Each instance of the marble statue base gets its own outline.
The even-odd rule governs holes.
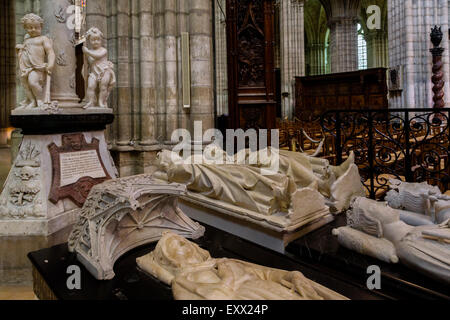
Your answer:
[[[117,171],[107,148],[103,130],[88,132],[52,134],[39,134],[35,135],[25,134],[18,153],[4,186],[0,198],[0,236],[47,235],[54,233],[76,222],[78,209],[85,199],[93,185],[102,181],[117,177]]]
[[[310,219],[294,224],[286,225],[271,223],[271,221],[266,221],[261,217],[257,219],[248,215],[246,216],[239,214],[228,209],[205,201],[207,199],[196,199],[189,195],[180,197],[179,207],[187,216],[194,220],[214,227],[252,242],[264,247],[280,253],[284,253],[286,247],[291,242],[302,237],[311,232],[316,230],[329,223],[334,221],[335,217],[329,212],[328,207],[319,213],[315,211]]]
[[[41,108],[25,109],[16,109],[11,111],[11,115],[15,116],[28,115],[49,115],[53,114],[62,115],[69,115],[92,114],[113,114],[113,110],[108,108],[93,107],[84,109],[80,106],[78,107],[73,107],[67,108],[69,107],[58,108],[57,111],[51,112],[47,110]]]

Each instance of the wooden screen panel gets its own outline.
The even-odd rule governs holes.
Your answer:
[[[307,120],[318,117],[326,111],[340,109],[358,110],[365,109],[388,109],[387,70],[384,68],[375,68],[360,71],[314,76],[296,78],[296,104],[295,113],[296,117],[302,120]]]
[[[227,36],[228,66],[229,107],[230,119],[229,126],[234,129],[240,128],[269,129],[275,128],[276,112],[276,99],[274,57],[274,8],[272,0],[227,0]]]

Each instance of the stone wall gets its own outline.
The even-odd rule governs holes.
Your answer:
[[[445,100],[447,106],[449,99],[449,79],[448,75],[449,65],[449,48],[448,33],[449,27],[448,0],[390,0],[388,4],[389,42],[389,63],[390,67],[402,66],[403,70],[403,91],[390,94],[390,108],[427,108],[433,106],[432,99],[433,95],[431,79],[432,73],[432,57],[430,51],[432,44],[430,40],[431,28],[435,25],[441,26],[444,33],[444,39],[441,46],[446,49],[443,56],[445,78]]]
[[[212,40],[212,2],[208,0],[141,0],[137,1],[119,0],[98,0],[88,1],[87,16],[87,27],[98,26],[108,38],[109,59],[115,64],[117,79],[117,87],[111,95],[110,105],[115,109],[116,121],[108,130],[110,146],[121,176],[146,172],[153,169],[151,165],[157,152],[163,148],[169,148],[175,144],[170,138],[174,130],[182,128],[192,132],[194,121],[202,121],[204,131],[214,126],[213,65]],[[191,104],[189,110],[183,107],[181,96],[183,91],[182,83],[181,32],[188,32],[190,36],[190,53],[191,81]]]
[[[8,136],[7,128],[9,127],[9,115],[16,102],[15,93],[15,85],[16,81],[15,76],[15,51],[14,47],[15,35],[14,6],[14,1],[6,0],[1,2],[0,3],[0,85],[0,145],[6,145]]]

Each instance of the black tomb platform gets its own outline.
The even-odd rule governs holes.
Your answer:
[[[280,254],[206,225],[205,237],[194,241],[200,246],[210,252],[212,257],[225,257],[244,260],[249,262],[280,269],[300,271],[307,277],[353,300],[389,300],[422,298],[429,299],[450,299],[443,286],[427,279],[414,281],[413,277],[418,275],[399,266],[386,266],[339,247],[335,239],[326,237],[334,226],[326,226],[290,245],[288,254]],[[68,252],[67,243],[50,248],[30,253],[28,256],[33,265],[34,291],[39,299],[84,300],[173,300],[171,288],[158,280],[138,269],[136,263],[136,258],[151,252],[157,244],[153,243],[133,250],[121,257],[114,266],[115,278],[107,281],[96,280],[76,259],[75,254]],[[383,271],[382,290],[369,290],[366,285],[367,276],[365,266],[378,263]],[[66,283],[68,278],[67,269],[70,265],[78,265],[81,270],[81,290],[68,290]]]
[[[335,221],[309,234],[305,237],[290,243],[286,249],[287,255],[294,260],[310,265],[315,266],[322,271],[356,286],[365,285],[370,274],[367,273],[368,267],[374,265],[379,267],[381,271],[381,290],[376,291],[382,295],[387,299],[423,299],[450,300],[450,286],[442,282],[415,271],[399,263],[395,264],[389,264],[374,258],[360,254],[342,247],[338,242],[336,237],[332,235],[332,230],[346,225],[346,219],[345,215],[339,215]]]

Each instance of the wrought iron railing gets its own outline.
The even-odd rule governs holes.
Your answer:
[[[450,109],[439,109],[439,111],[431,109],[390,109],[388,110],[338,110],[327,112],[321,116],[321,125],[324,132],[332,140],[326,147],[326,153],[335,156],[336,163],[342,163],[349,156],[351,151],[355,152],[356,163],[359,168],[361,176],[371,198],[381,198],[388,189],[389,179],[394,178],[409,182],[427,182],[433,185],[438,185],[442,191],[450,190],[450,165],[449,161],[450,127],[449,128]]]

